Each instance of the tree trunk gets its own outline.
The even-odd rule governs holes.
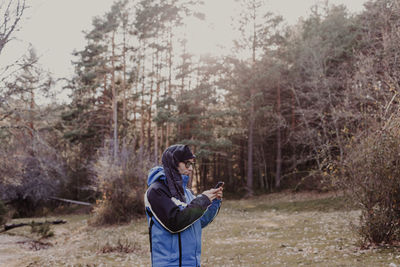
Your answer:
[[[142,152],[145,142],[145,96],[145,75],[146,49],[146,45],[144,41],[143,43],[143,57],[142,76],[142,83],[141,102],[141,118],[140,137],[140,148]]]
[[[261,154],[263,166],[264,176],[263,175],[264,184],[264,188],[266,192],[270,187],[269,186],[268,175],[268,171],[267,160],[266,160],[264,147],[261,147],[262,151],[260,152]]]
[[[227,168],[228,172],[228,183],[229,181],[228,186],[233,190],[231,191],[235,191],[236,190],[234,182],[233,171],[233,166],[232,162],[228,156],[226,159]]]
[[[168,66],[169,70],[168,83],[168,98],[172,98],[172,28],[170,28],[169,30],[169,34],[168,53]],[[171,126],[169,122],[167,122],[166,129],[166,134],[165,139],[166,143],[166,147],[167,149],[170,145],[169,141],[171,132]],[[171,108],[170,101],[168,101],[168,111],[171,112]]]
[[[122,124],[124,129],[128,128],[127,127],[127,121],[126,102],[126,76],[126,26],[124,23],[123,30],[123,49],[122,53],[123,61],[123,78],[122,85],[123,95],[123,99],[122,101],[123,107]],[[123,147],[126,147],[126,131],[123,136]]]
[[[275,183],[275,187],[278,188],[280,187],[281,179],[281,161],[282,163],[281,154],[281,135],[280,124],[278,121],[277,134],[277,147],[276,170]],[[277,91],[277,110],[278,118],[280,118],[281,114],[281,98],[280,85],[278,82]]]
[[[262,162],[262,146],[256,148],[256,152],[257,158],[256,160],[258,169],[258,185],[260,189],[264,189],[265,188],[264,179],[263,169]]]
[[[152,56],[152,74],[149,92],[150,96],[149,102],[148,113],[147,132],[148,138],[148,142],[147,146],[149,150],[151,147],[151,139],[152,141],[151,134],[152,118],[152,114],[153,96],[154,76],[155,71],[154,66],[155,65],[154,60],[154,53]]]
[[[158,112],[158,105],[160,89],[161,79],[160,75],[161,71],[161,69],[159,57],[159,52],[157,49],[156,58],[156,65],[157,63],[156,70],[157,83],[156,86],[156,100],[155,113],[157,116]],[[159,139],[158,141],[159,135],[159,129],[157,121],[155,124],[154,135],[154,156],[155,164],[158,165],[159,163]]]
[[[3,230],[0,231],[0,233],[2,233],[15,228],[26,226],[35,226],[47,224],[55,224],[53,225],[63,224],[67,223],[67,221],[61,220],[57,220],[53,221],[37,222],[35,222],[33,221],[29,223],[8,224],[5,224]]]
[[[240,166],[239,169],[241,183],[238,185],[241,186],[245,183],[243,181],[245,177],[246,173],[246,165],[245,154],[246,148],[245,150],[246,145],[245,144],[245,140],[241,140],[240,143],[240,153],[238,165]]]
[[[118,131],[117,110],[117,94],[115,84],[115,32],[113,32],[112,37],[112,57],[111,61],[112,65],[112,73],[111,71],[112,77],[112,81],[111,79],[112,85],[112,99],[113,119],[114,128],[113,135],[113,143],[114,155],[114,159],[116,159],[118,154]]]
[[[254,113],[254,107],[251,108],[251,109],[249,121],[249,125],[248,148],[248,153],[247,180],[247,184],[248,196],[254,195],[253,194],[253,141],[254,121],[254,117],[253,119]]]
[[[160,144],[160,153],[161,151],[160,156],[161,156],[164,149],[163,147],[164,143],[165,129],[164,125],[161,125],[161,129]]]
[[[32,85],[31,84],[30,93],[30,112],[29,117],[30,115],[29,122],[29,126],[30,130],[29,133],[31,137],[32,138],[33,138],[34,132],[34,114],[33,114],[35,106],[34,95],[34,90]]]
[[[247,186],[248,196],[253,196],[253,150],[254,142],[253,138],[254,134],[254,126],[255,116],[254,105],[255,85],[253,80],[253,85],[250,91],[250,109],[248,129],[248,155],[247,178]],[[253,29],[253,33],[252,56],[252,66],[253,72],[255,71],[256,53],[257,42],[256,39],[257,38],[256,31],[256,19],[255,10],[254,8]],[[254,77],[254,72],[253,75]]]

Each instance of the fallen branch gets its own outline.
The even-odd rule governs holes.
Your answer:
[[[91,206],[92,205],[91,203],[79,201],[66,199],[62,198],[54,197],[49,197],[49,199],[56,200],[69,203],[81,205]]]
[[[7,225],[9,224],[4,225],[4,229],[0,231],[0,233],[2,233],[9,230],[20,227],[27,226],[37,225],[50,224],[63,224],[67,223],[67,221],[61,220],[55,220],[55,221],[37,222],[26,223],[12,224]]]

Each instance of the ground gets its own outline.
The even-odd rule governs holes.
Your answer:
[[[370,248],[365,250],[359,249],[359,238],[353,229],[359,217],[359,210],[346,210],[343,198],[333,194],[297,193],[277,193],[245,200],[225,200],[218,216],[203,232],[202,267],[227,266],[389,266],[400,266],[400,252],[398,248]],[[150,259],[146,218],[140,218],[127,225],[100,227],[90,227],[87,223],[91,215],[83,214],[33,219],[39,221],[58,219],[68,220],[67,224],[51,226],[55,236],[36,242],[40,239],[30,232],[30,227],[16,228],[0,235],[0,266],[150,266]],[[31,221],[32,219],[15,219],[13,223]]]

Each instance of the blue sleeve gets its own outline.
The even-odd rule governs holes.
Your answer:
[[[212,203],[208,208],[207,210],[200,219],[202,228],[206,227],[209,223],[211,223],[218,213],[221,205],[221,200],[215,199]]]

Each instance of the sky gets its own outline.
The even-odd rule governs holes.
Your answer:
[[[40,59],[40,64],[56,78],[69,77],[74,73],[71,62],[73,60],[72,53],[74,49],[79,50],[83,49],[85,43],[83,31],[91,29],[92,17],[101,16],[109,10],[114,0],[27,0],[29,8],[19,30],[15,35],[16,39],[8,44],[0,56],[0,67],[10,64],[26,52],[30,45],[34,47]],[[230,18],[235,12],[234,0],[204,0],[205,4],[203,8],[207,18],[207,23],[200,24],[194,21],[190,22],[188,26],[189,49],[196,54],[204,53],[218,50],[217,45],[229,43],[233,37]],[[282,15],[288,24],[295,24],[300,17],[307,17],[311,6],[321,0],[270,0],[266,3],[275,14]],[[368,0],[330,0],[329,3],[338,4],[343,4],[352,12],[360,12],[363,8],[363,4]]]
[[[203,52],[212,51],[216,49],[217,44],[225,44],[231,41],[235,33],[231,26],[231,22],[230,17],[238,12],[233,0],[205,0],[205,5],[203,9],[210,22],[212,29],[205,29],[205,25],[198,26],[199,23],[191,25],[193,29],[192,33],[189,37],[189,46],[191,45],[196,51]],[[293,25],[297,23],[300,17],[307,17],[310,13],[311,6],[317,3],[324,2],[323,0],[266,0],[266,4],[268,11],[272,11],[275,15],[282,15],[286,24]],[[329,3],[345,5],[350,12],[355,13],[359,12],[363,10],[363,4],[368,1],[364,0],[329,0]],[[209,24],[207,28],[211,28]],[[204,35],[200,33],[204,31]]]

